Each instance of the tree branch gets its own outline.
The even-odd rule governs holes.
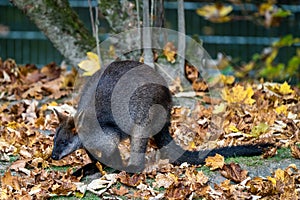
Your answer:
[[[37,26],[50,40],[54,46],[65,58],[69,63],[75,66],[83,59],[85,58],[87,51],[91,51],[96,45],[95,40],[90,32],[85,28],[83,23],[79,20],[78,16],[72,9],[69,5],[68,0],[11,0],[11,2],[26,14]]]

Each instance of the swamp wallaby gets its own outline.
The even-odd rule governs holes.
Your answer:
[[[207,156],[214,156],[217,152],[225,157],[236,156],[250,156],[262,154],[263,148],[269,146],[265,144],[226,147],[203,151],[186,151],[176,144],[169,132],[170,118],[170,113],[172,106],[172,98],[169,90],[163,78],[150,67],[139,62],[133,61],[118,61],[112,63],[100,72],[98,72],[87,82],[82,94],[79,104],[77,118],[67,117],[56,111],[60,124],[54,138],[54,145],[52,155],[53,159],[58,160],[80,148],[85,148],[91,157],[113,168],[120,170],[125,170],[131,172],[138,172],[144,169],[145,156],[148,140],[150,137],[154,138],[163,158],[168,158],[172,164],[180,164],[184,162],[192,164],[202,164]],[[118,145],[123,138],[130,137],[130,157],[128,165],[124,166],[119,150]]]

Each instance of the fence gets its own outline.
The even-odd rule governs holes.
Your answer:
[[[268,29],[262,26],[256,24],[251,21],[237,21],[218,24],[212,23],[204,19],[196,14],[195,10],[207,3],[195,2],[185,2],[186,28],[188,35],[198,35],[200,39],[204,41],[204,46],[211,56],[215,58],[218,51],[239,59],[247,61],[251,58],[253,54],[261,52],[263,48],[269,45],[281,36],[288,34],[292,34],[295,36],[300,36],[300,5],[294,3],[286,5],[280,5],[284,8],[292,11],[293,15],[284,20],[278,27]],[[11,58],[15,59],[17,63],[23,64],[30,63],[41,65],[54,61],[60,63],[63,59],[62,55],[53,47],[51,43],[22,12],[8,2],[0,0],[0,25],[8,26],[10,30],[7,34],[0,34],[0,56],[2,59]],[[176,1],[165,1],[165,10],[166,24],[167,28],[177,30],[177,5]],[[85,23],[87,28],[91,27],[89,17],[88,4],[87,0],[70,0],[71,6],[75,9],[79,16]],[[290,56],[294,54],[296,47],[286,49],[280,54],[279,61],[286,62]],[[101,29],[103,33],[109,29],[105,20],[101,20]],[[241,12],[240,7],[234,7],[233,13],[240,14]],[[255,9],[255,5],[247,4],[246,9],[251,10]],[[207,34],[207,29],[209,29],[210,35]]]

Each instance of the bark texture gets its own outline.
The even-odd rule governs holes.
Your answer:
[[[93,48],[95,48],[96,44],[95,40],[90,32],[85,28],[83,24],[78,17],[78,16],[70,6],[68,0],[11,0],[12,3],[26,14],[37,26],[50,40],[53,44],[69,63],[75,66],[85,57],[87,51],[92,51]]]

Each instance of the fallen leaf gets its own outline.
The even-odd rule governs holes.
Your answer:
[[[293,157],[297,159],[300,159],[300,150],[299,146],[295,145],[292,145],[291,148],[291,152]]]
[[[46,77],[47,81],[52,81],[50,80],[56,79],[60,76],[61,72],[61,67],[56,65],[55,61],[50,63],[42,67],[40,71],[42,75],[43,74]]]
[[[254,94],[254,92],[251,86],[247,86],[246,90],[243,86],[239,85],[237,85],[230,89],[229,90],[226,86],[222,91],[222,98],[228,102],[229,103],[242,103],[250,105],[252,105],[255,101],[252,97]]]
[[[262,158],[266,159],[269,158],[274,157],[277,153],[277,148],[275,147],[271,148],[268,149],[268,150],[263,153]]]
[[[227,178],[235,182],[239,183],[243,181],[243,180],[247,178],[248,171],[244,170],[242,170],[239,164],[231,163],[229,164],[225,164],[222,169],[221,172],[222,175]]]
[[[220,80],[225,84],[230,85],[234,83],[235,79],[235,77],[234,76],[226,75],[228,76],[221,74],[220,76]]]
[[[128,188],[124,187],[125,186],[120,186],[120,188],[119,189],[115,188],[112,188],[111,191],[112,193],[118,195],[119,196],[123,196],[129,192]]]
[[[127,173],[123,171],[124,172],[121,172],[117,175],[117,179],[122,183],[128,186],[136,186],[145,181],[146,176],[144,175],[146,174],[134,174],[131,176]]]
[[[14,162],[11,164],[10,169],[13,170],[17,171],[21,168],[25,168],[25,167],[27,163],[30,159],[20,159],[22,160],[18,160]]]
[[[4,173],[4,174],[1,178],[1,184],[3,188],[4,186],[4,188],[8,186],[9,186],[18,191],[21,189],[19,181],[19,178],[16,176],[12,176],[10,171],[9,170]]]
[[[213,157],[210,156],[205,159],[205,166],[210,167],[210,170],[222,169],[224,165],[224,157],[219,154],[217,154]]]
[[[290,85],[287,85],[289,84],[285,81],[284,83],[280,85],[279,90],[280,93],[284,95],[291,94],[289,93],[295,92],[291,89]]]
[[[176,49],[173,43],[171,42],[167,42],[163,49],[163,55],[165,55],[167,59],[168,62],[175,63],[176,59],[175,57],[176,55]]]
[[[164,174],[158,173],[160,174],[157,174],[155,178],[155,182],[153,182],[153,187],[157,187],[158,188],[163,187],[167,189],[168,188],[173,184],[178,181],[178,177],[171,173]]]
[[[287,115],[287,113],[288,107],[286,105],[282,105],[277,107],[276,106],[275,110],[277,114],[282,114]]]
[[[266,132],[269,128],[269,126],[268,125],[264,123],[262,123],[258,124],[257,126],[255,126],[251,129],[251,133],[249,134],[244,134],[248,137],[252,137],[257,138],[261,135],[265,133],[266,133]]]

